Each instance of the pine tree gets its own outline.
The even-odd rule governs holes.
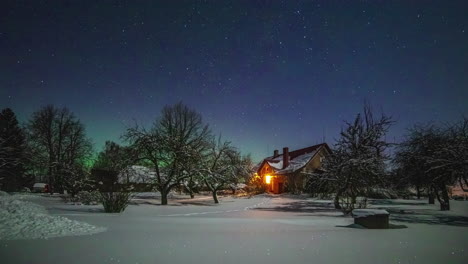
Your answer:
[[[17,191],[24,183],[24,179],[25,141],[25,137],[24,132],[19,125],[16,117],[14,113],[10,108],[5,108],[0,114],[0,181],[2,189],[8,191]]]

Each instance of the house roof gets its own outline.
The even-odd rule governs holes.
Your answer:
[[[271,156],[264,159],[260,164],[256,166],[257,168],[257,174],[262,167],[263,167],[265,163],[268,163],[270,167],[274,170],[276,174],[285,174],[294,172],[303,168],[322,148],[326,149],[327,153],[332,151],[326,143],[324,143],[288,152],[290,157],[289,164],[286,168],[283,168],[283,153],[275,157]]]

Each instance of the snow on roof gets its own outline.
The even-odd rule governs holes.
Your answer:
[[[46,188],[44,187],[48,184],[44,183],[34,183],[33,188]]]
[[[278,174],[285,174],[293,172],[298,170],[304,167],[311,159],[317,152],[317,150],[301,155],[298,156],[290,161],[289,164],[286,168],[282,169],[282,165],[283,163],[282,161],[277,163],[277,164],[281,163],[281,165],[276,172]]]
[[[315,155],[320,149],[324,148],[330,152],[330,149],[326,143],[320,144],[304,148],[292,151],[289,152],[290,161],[288,167],[283,169],[283,154],[279,154],[278,156],[271,156],[266,158],[260,163],[255,166],[254,168],[257,173],[260,168],[261,170],[262,165],[266,163],[274,170],[276,174],[285,174],[293,172],[298,170],[302,168],[307,165],[307,164]]]
[[[376,215],[389,215],[389,214],[386,210],[374,209],[354,209],[352,212],[353,217],[356,218],[371,216]]]
[[[279,169],[278,170],[282,169],[283,165],[283,161],[282,160],[278,162],[275,162],[267,161],[268,164],[275,169]]]
[[[118,175],[118,182],[121,183],[151,183],[155,178],[155,174],[154,170],[144,166],[141,166],[133,165]]]

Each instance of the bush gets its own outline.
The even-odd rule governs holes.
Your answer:
[[[96,204],[101,200],[101,196],[99,192],[97,191],[80,191],[76,196],[76,201],[80,202],[83,204],[87,205]]]
[[[365,197],[358,197],[355,199],[350,198],[352,197],[344,197],[340,199],[340,204],[343,214],[347,215],[351,213],[354,209],[362,209],[367,207],[367,198]]]
[[[105,212],[110,213],[119,213],[124,211],[128,204],[131,198],[131,193],[129,192],[102,192],[100,193],[101,197],[101,201],[104,207]]]

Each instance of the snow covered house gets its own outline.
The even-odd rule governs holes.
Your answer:
[[[154,182],[155,178],[155,174],[154,170],[151,169],[144,166],[133,165],[122,171],[118,176],[118,183],[123,184],[135,183],[138,184],[150,184]]]
[[[287,191],[301,191],[305,186],[304,173],[314,172],[321,169],[322,162],[325,157],[331,153],[331,150],[326,143],[316,145],[292,151],[289,151],[288,147],[283,148],[283,153],[279,154],[278,150],[274,150],[273,156],[265,158],[261,163],[256,166],[256,175],[260,177],[267,187],[267,191],[273,193],[278,194]]]

